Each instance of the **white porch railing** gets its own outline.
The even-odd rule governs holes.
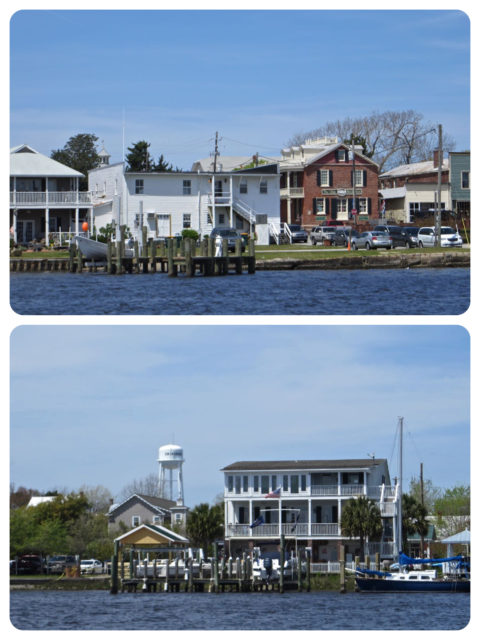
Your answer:
[[[311,523],[311,531],[312,535],[327,536],[340,536],[340,531],[338,523]]]
[[[218,206],[229,206],[232,204],[231,193],[229,192],[221,192],[223,193],[208,194],[208,205],[211,206],[214,204]]]
[[[280,243],[280,231],[273,222],[269,222],[269,232],[275,243],[275,244],[279,245]]]
[[[280,197],[304,197],[304,188],[302,187],[292,187],[290,188],[281,188],[280,191]]]
[[[280,530],[278,523],[260,525],[253,528],[246,524],[231,524],[227,525],[227,536],[232,537],[278,537],[280,532],[286,536],[309,536],[307,535],[318,536],[339,537],[341,534],[338,523],[312,523],[310,533],[308,523],[283,523]]]
[[[19,205],[42,206],[53,205],[57,206],[64,205],[74,206],[89,205],[92,203],[92,192],[65,191],[57,192],[27,192],[15,191],[10,193],[10,205]]]
[[[73,238],[77,235],[85,237],[88,237],[88,232],[81,232],[77,233],[68,231],[70,232],[49,232],[48,236],[49,238],[49,245],[58,246],[62,246],[70,244]]]
[[[384,517],[392,517],[396,515],[397,507],[396,509],[397,504],[392,502],[379,502],[378,505],[380,509],[381,516]]]

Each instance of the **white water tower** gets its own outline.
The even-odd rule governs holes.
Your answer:
[[[160,446],[158,455],[159,469],[159,481],[160,497],[174,501],[181,505],[184,503],[182,466],[184,461],[183,454],[183,450],[180,446],[172,444]]]

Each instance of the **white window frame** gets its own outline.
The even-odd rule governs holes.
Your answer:
[[[192,218],[191,214],[189,213],[183,213],[183,227],[184,229],[191,228]]]
[[[162,521],[161,516],[157,515],[154,515],[152,519],[152,523],[155,524],[161,524]]]
[[[183,517],[181,513],[176,513],[175,516],[175,523],[181,523],[183,521]]]
[[[345,149],[338,149],[337,152],[337,156],[338,162],[346,162],[346,158],[347,154]]]
[[[133,528],[134,527],[138,527],[141,523],[141,517],[137,515],[132,515],[131,520]]]
[[[142,179],[135,179],[135,193],[136,195],[140,195],[144,194],[144,180]]]
[[[316,198],[315,201],[315,215],[326,215],[326,213],[325,198]],[[320,211],[319,204],[320,202],[321,204],[321,209]]]
[[[242,194],[247,194],[248,192],[248,184],[246,178],[242,178],[240,181],[239,186],[239,193]]]
[[[359,209],[358,213],[361,214],[368,214],[368,199],[366,198],[359,198]]]
[[[183,180],[183,195],[191,195],[191,189],[192,187],[191,180]]]
[[[354,174],[354,183],[355,187],[362,187],[364,186],[363,181],[363,170],[359,169],[355,169]]]
[[[323,187],[329,187],[330,185],[330,171],[327,169],[321,169],[320,172],[320,186]],[[324,178],[326,175],[326,181]]]
[[[266,178],[262,178],[260,181],[259,190],[260,194],[268,194],[268,182]]]
[[[347,214],[348,212],[348,198],[339,198],[337,201],[337,214],[339,213],[343,213]]]

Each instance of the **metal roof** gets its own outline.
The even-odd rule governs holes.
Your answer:
[[[263,470],[267,471],[280,470],[324,470],[347,469],[368,468],[385,463],[387,459],[353,459],[331,460],[299,460],[277,461],[241,461],[233,463],[221,469],[223,471],[250,471]]]
[[[420,162],[415,163],[400,165],[385,172],[380,175],[379,178],[388,177],[413,176],[428,173],[438,172],[438,167],[435,167],[433,160]],[[448,171],[449,167],[449,159],[443,159],[442,167],[442,171]]]
[[[83,174],[36,151],[27,145],[20,145],[10,150],[10,175],[14,177],[83,177]]]

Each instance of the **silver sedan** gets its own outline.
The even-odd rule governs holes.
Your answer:
[[[392,248],[393,244],[391,236],[385,231],[364,231],[357,237],[352,238],[351,246],[354,251],[360,248],[364,248],[367,250],[380,248],[384,248],[388,250]]]

